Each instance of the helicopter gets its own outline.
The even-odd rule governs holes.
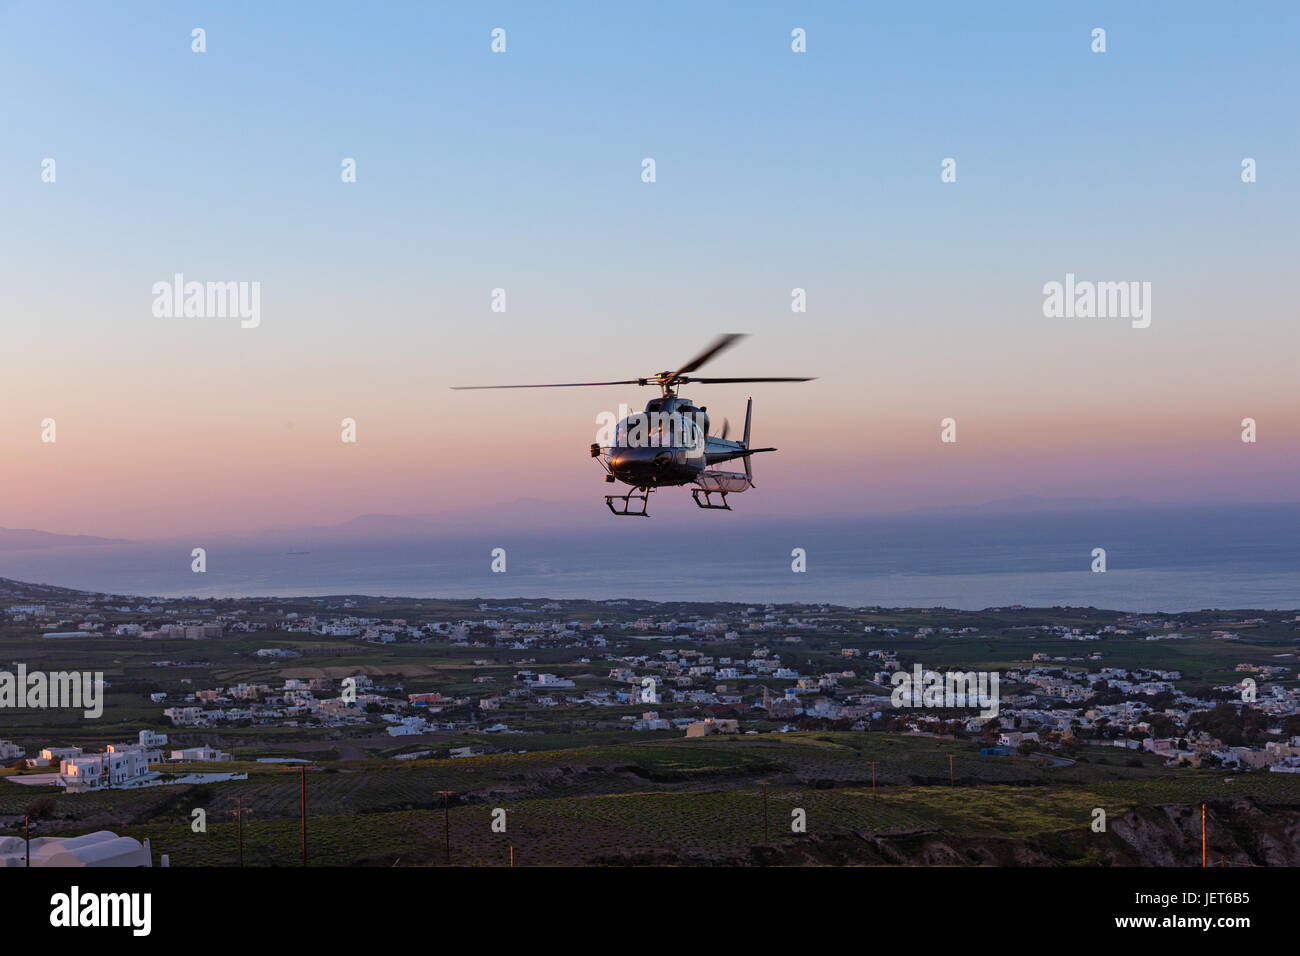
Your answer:
[[[751,458],[754,454],[777,451],[776,447],[751,448],[752,396],[747,403],[743,435],[739,441],[727,439],[731,425],[725,418],[719,435],[711,435],[707,409],[678,394],[679,387],[689,384],[727,384],[761,382],[811,382],[809,377],[694,377],[689,375],[745,337],[741,332],[721,335],[679,369],[647,377],[616,381],[521,385],[451,386],[455,390],[526,388],[554,388],[629,385],[660,387],[661,397],[649,400],[643,413],[635,413],[618,420],[618,416],[606,414],[610,424],[590,448],[591,457],[599,459],[609,483],[620,482],[632,487],[627,493],[605,495],[606,505],[615,516],[648,516],[648,496],[658,488],[690,486],[697,507],[708,510],[732,510],[726,498],[754,487]],[[743,462],[743,473],[717,470],[711,466],[738,459]]]

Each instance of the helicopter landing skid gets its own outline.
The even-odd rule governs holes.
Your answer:
[[[698,507],[702,509],[713,510],[732,510],[727,502],[727,492],[719,491],[712,491],[700,488],[693,488],[692,495]],[[721,499],[721,504],[714,503],[711,496],[713,494],[718,494]],[[700,497],[701,493],[705,496],[702,502]]]
[[[619,516],[643,516],[648,517],[648,500],[651,490],[647,488],[630,491],[624,495],[606,495],[605,499],[608,507],[613,514]],[[640,510],[633,510],[632,501],[640,501]],[[615,502],[621,502],[621,509],[615,507]]]

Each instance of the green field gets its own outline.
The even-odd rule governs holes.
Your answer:
[[[988,863],[1045,862],[1088,864],[1141,862],[1141,852],[1112,833],[1091,832],[1092,811],[1099,806],[1113,822],[1143,808],[1215,806],[1218,847],[1240,862],[1251,861],[1251,849],[1226,824],[1237,813],[1251,829],[1271,819],[1284,831],[1300,813],[1300,780],[1295,775],[1170,771],[1158,765],[1135,767],[1087,762],[1056,768],[1039,766],[1032,759],[980,756],[971,742],[873,733],[793,733],[745,738],[658,741],[446,760],[326,762],[307,773],[309,855],[312,865],[441,865],[445,862],[443,790],[450,791],[448,818],[453,864],[507,865],[512,846],[516,865],[751,863]],[[151,841],[155,853],[168,853],[173,865],[234,865],[239,857],[233,812],[238,797],[245,809],[245,865],[292,865],[300,862],[300,773],[297,769],[238,762],[219,769],[249,772],[249,780],[75,795],[7,787],[0,789],[0,816],[12,822],[34,803],[47,803],[37,833],[79,832],[101,826]],[[492,832],[492,811],[505,808],[507,833]],[[206,810],[207,832],[191,831],[193,809]],[[791,831],[792,811],[804,810],[807,832]],[[1183,837],[1181,850],[1190,862],[1200,848]],[[953,754],[953,783],[948,783],[948,754]],[[876,761],[876,793],[871,786],[871,761]],[[764,782],[766,786],[767,840],[764,836]]]

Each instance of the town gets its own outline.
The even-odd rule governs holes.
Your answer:
[[[110,595],[75,601],[9,605],[4,611],[7,627],[46,640],[77,639],[85,644],[187,647],[185,658],[151,660],[158,688],[147,693],[162,727],[218,732],[252,726],[343,729],[356,736],[379,730],[396,739],[434,734],[510,735],[526,732],[529,715],[545,711],[593,713],[589,726],[688,734],[781,732],[799,725],[996,738],[997,746],[1065,751],[1085,742],[1156,753],[1175,766],[1300,772],[1300,656],[1294,648],[1234,656],[1231,651],[1263,628],[1300,636],[1300,616],[1292,614],[1191,622],[1176,617],[1120,615],[1089,628],[1049,623],[995,629],[975,626],[879,624],[886,609],[750,606],[692,615],[628,613],[626,602],[583,603],[584,616],[565,618],[566,602],[542,601],[505,606],[478,604],[476,616],[436,613],[396,618],[356,613],[357,599],[310,602],[327,606],[313,613],[275,608],[275,601],[227,610],[190,600],[118,605]],[[943,641],[945,659],[959,658],[967,646],[983,658],[987,640],[1009,638],[1077,648],[1076,652],[1034,651],[1000,670],[1004,693],[997,718],[955,711],[909,712],[890,707],[891,675],[935,662],[910,644]],[[400,665],[378,679],[361,672],[340,677],[287,677],[274,682],[205,683],[200,677],[213,663],[200,661],[206,643],[253,636],[268,639],[250,657],[288,671],[295,662],[382,652],[394,648],[425,650],[429,659],[459,652],[483,652],[468,661],[471,688],[462,679],[437,688],[403,675]],[[1174,648],[1196,639],[1222,648],[1219,680],[1187,679],[1178,667],[1138,666],[1128,661],[1146,648]],[[140,753],[158,764],[166,737],[146,730],[135,745],[110,745],[108,753]],[[34,768],[56,759],[91,760],[66,743],[27,761]],[[173,752],[172,760],[214,760],[219,752],[202,746]],[[2,741],[0,760],[10,765],[24,754],[12,741]],[[923,617],[968,616],[951,612],[920,612]]]
[[[1089,608],[993,608],[978,612],[818,605],[660,604],[636,601],[452,601],[342,596],[333,598],[147,599],[79,592],[0,581],[0,644],[30,672],[84,669],[103,674],[104,715],[94,721],[64,710],[13,711],[0,746],[0,792],[59,793],[74,801],[105,790],[237,785],[294,767],[432,768],[543,754],[559,763],[591,746],[807,739],[812,732],[849,742],[905,740],[949,752],[960,743],[967,774],[975,781],[1010,761],[1013,777],[1093,765],[1163,770],[1189,782],[1208,774],[1288,775],[1300,785],[1300,616],[1293,612],[1209,612],[1137,615]],[[960,673],[966,669],[995,674],[996,707],[894,706],[895,675]],[[0,825],[12,822],[18,805],[0,802]],[[885,782],[899,768],[870,766]]]

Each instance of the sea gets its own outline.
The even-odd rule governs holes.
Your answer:
[[[520,598],[834,604],[846,606],[939,607],[968,610],[1016,605],[1091,607],[1140,612],[1222,609],[1300,610],[1300,504],[1218,507],[1140,508],[1026,513],[928,513],[873,517],[755,518],[732,513],[721,520],[669,521],[612,518],[541,530],[441,531],[423,526],[403,535],[326,528],[192,539],[0,551],[0,577],[122,595],[224,597],[352,595],[499,599]],[[206,572],[192,571],[192,547],[206,550]],[[495,549],[504,549],[504,572],[492,571]],[[1105,550],[1105,571],[1097,570],[1097,548]]]

